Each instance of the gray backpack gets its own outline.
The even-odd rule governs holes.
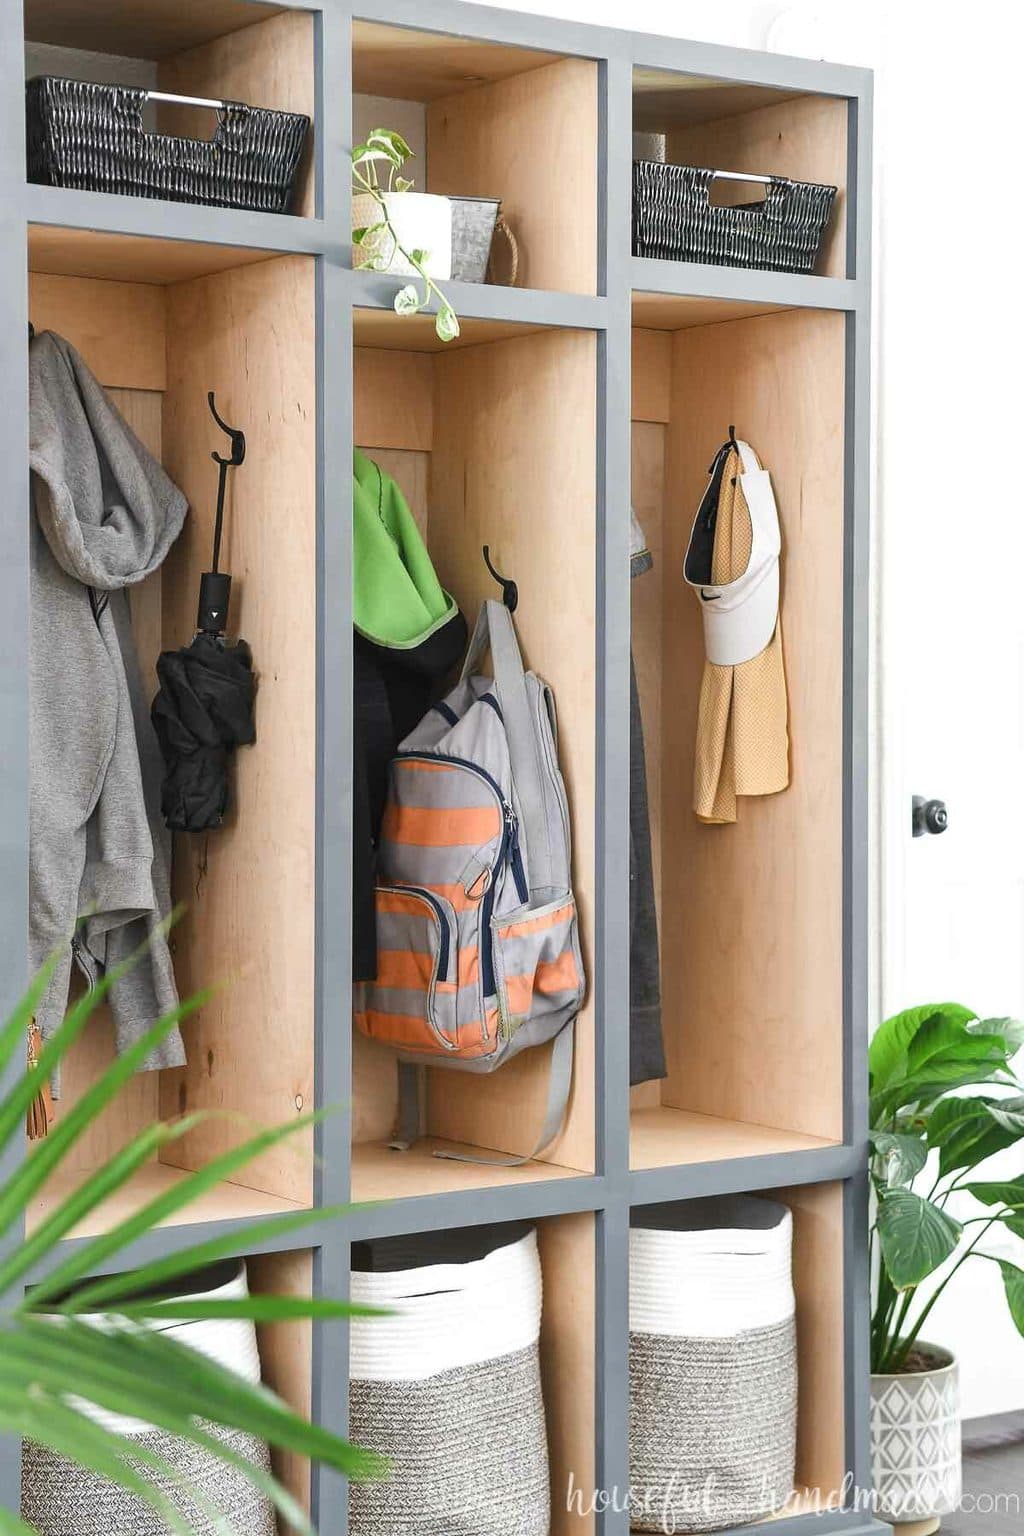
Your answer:
[[[379,849],[377,894],[378,978],[357,988],[356,1023],[365,1035],[393,1046],[399,1054],[399,1121],[393,1145],[406,1150],[420,1133],[419,1068],[428,1065],[488,1074],[520,1051],[555,1039],[547,1111],[534,1156],[552,1140],[562,1124],[571,1084],[573,1024],[586,991],[571,883],[570,817],[558,761],[554,703],[550,688],[532,672],[525,674],[510,613],[502,603],[484,603],[457,687],[403,741],[390,767],[388,796]],[[475,672],[489,647],[494,678]],[[468,1159],[508,1164],[527,1160],[518,1158]]]

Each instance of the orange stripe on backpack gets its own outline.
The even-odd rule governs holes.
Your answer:
[[[497,807],[443,808],[425,808],[390,804],[385,813],[382,832],[384,839],[393,843],[427,847],[478,846],[495,840],[501,833],[501,817]]]

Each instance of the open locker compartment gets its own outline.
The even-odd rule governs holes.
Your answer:
[[[823,1147],[843,1140],[843,705],[845,316],[834,312],[638,293],[634,298],[632,499],[654,558],[654,569],[632,582],[633,643],[645,737],[655,890],[659,919],[662,1020],[668,1076],[633,1088],[631,1096],[632,1167],[643,1168]],[[750,443],[771,475],[782,531],[780,607],[789,713],[789,786],[779,794],[739,798],[735,824],[703,825],[692,810],[695,738],[705,651],[699,602],[681,576],[686,547],[714,456],[732,425]]]
[[[541,1127],[548,1086],[550,1046],[526,1051],[488,1075],[429,1067],[424,1108],[427,1136],[403,1154],[388,1148],[398,1103],[396,1051],[354,1030],[352,1194],[356,1199],[376,1199],[593,1172],[595,1055],[591,970],[594,884],[596,407],[597,345],[593,333],[465,319],[459,341],[441,348],[429,317],[399,317],[385,311],[355,311],[354,443],[396,480],[420,525],[441,584],[454,597],[472,630],[482,600],[501,596],[482,559],[485,543],[497,569],[517,581],[520,601],[514,618],[524,661],[552,686],[558,713],[559,759],[570,803],[574,884],[588,994],[577,1024],[572,1093],[565,1127],[539,1159],[513,1168],[437,1159],[432,1153],[454,1144],[483,1156],[529,1154]]]
[[[315,82],[315,13],[242,0],[219,0],[201,5],[180,4],[180,0],[160,0],[142,5],[132,0],[25,0],[26,77],[49,74],[213,101],[235,101],[254,106],[304,114],[311,118],[289,212],[308,217],[314,213],[313,161]],[[155,101],[146,106],[144,120],[146,130],[201,139],[212,137],[218,121],[212,108]]]
[[[595,1530],[597,1396],[596,1344],[598,1315],[595,1216],[588,1211],[488,1227],[484,1246],[498,1248],[508,1237],[520,1240],[530,1226],[535,1226],[540,1263],[542,1296],[539,1347],[540,1383],[543,1400],[550,1507],[550,1536],[582,1536]],[[475,1228],[423,1234],[403,1234],[379,1244],[353,1245],[353,1269],[413,1268],[425,1260],[416,1258],[419,1251],[430,1255],[426,1263],[445,1263],[432,1244],[442,1237],[448,1255],[470,1253]],[[427,1373],[425,1350],[434,1356],[429,1373],[444,1357],[431,1347],[440,1338],[451,1344],[451,1335],[426,1331],[409,1303],[412,1322],[399,1368],[391,1370],[388,1350],[376,1350],[378,1381],[390,1380],[400,1395],[404,1380],[414,1381]],[[393,1398],[388,1409],[398,1455],[413,1468],[426,1451],[403,1425],[401,1395]],[[501,1456],[511,1458],[522,1453],[522,1422],[511,1413],[499,1433],[509,1436]],[[502,1371],[501,1320],[478,1353],[481,1360],[493,1359],[496,1373]],[[475,1387],[469,1382],[454,1411],[459,1416],[476,1406]],[[449,1258],[443,1285],[457,1290],[459,1262]],[[494,1423],[492,1419],[478,1423],[480,1445],[493,1444]],[[522,1300],[519,1293],[497,1296],[497,1306],[512,1309]],[[467,1318],[467,1333],[480,1337],[480,1318]],[[356,1324],[372,1339],[374,1318]],[[457,1444],[461,1424],[454,1421],[449,1430],[451,1442]],[[357,1414],[350,1419],[352,1439],[359,1443]],[[489,1485],[482,1493],[501,1498],[503,1487]],[[446,1423],[438,1422],[439,1438],[446,1440]],[[522,1399],[509,1397],[510,1406],[522,1406]],[[401,1275],[388,1276],[401,1290]],[[409,1468],[399,1465],[399,1475],[409,1477]],[[370,1351],[364,1347],[358,1357],[365,1361]],[[415,1282],[406,1294],[419,1294]]]
[[[180,997],[213,986],[209,1002],[183,1025],[187,1067],[137,1075],[71,1153],[29,1218],[33,1225],[72,1187],[152,1122],[200,1109],[212,1115],[143,1168],[112,1201],[92,1213],[77,1236],[106,1229],[262,1127],[291,1121],[313,1105],[313,885],[314,881],[316,409],[314,345],[314,262],[287,255],[226,267],[221,248],[106,236],[84,242],[81,231],[31,230],[29,244],[30,313],[37,332],[50,328],[74,344],[129,423],[185,494],[191,508],[182,533],[161,570],[130,592],[133,625],[148,696],[156,694],[155,660],[160,651],[189,644],[195,631],[199,575],[210,563],[218,475],[209,453],[225,443],[207,408],[210,389],[224,418],[246,431],[247,459],[228,489],[221,565],[233,574],[229,632],[249,640],[257,673],[256,742],[234,758],[229,816],[217,831],[175,836],[172,891],[185,910],[171,937]],[[213,1188],[172,1221],[192,1222],[289,1210],[311,1204],[313,1187],[312,1137],[305,1132]],[[111,1059],[114,1038],[108,1014],[98,1014],[66,1061],[57,1115],[80,1096]],[[93,275],[73,275],[80,263]]]
[[[839,1181],[754,1191],[755,1196],[787,1207],[792,1217],[792,1285],[795,1303],[796,1363],[796,1423],[793,1485],[788,1498],[770,1514],[757,1516],[759,1525],[840,1508],[846,1495],[847,1455],[847,1385],[844,1361],[845,1300],[844,1259],[844,1185]],[[721,1465],[724,1421],[708,1427],[707,1444],[703,1444],[699,1422],[690,1422],[688,1432],[703,1449],[696,1452],[693,1440],[678,1448],[681,1459],[703,1458],[700,1475],[692,1485],[695,1498],[705,1500],[710,1490],[705,1478],[717,1478],[728,1495],[728,1468]],[[637,1311],[649,1320],[651,1298],[672,1291],[671,1277],[653,1275],[649,1258],[643,1268],[644,1299]],[[718,1384],[724,1400],[742,1403],[745,1383],[721,1379]],[[676,1481],[663,1491],[669,1502],[687,1487],[687,1467],[672,1468]],[[738,1312],[745,1306],[734,1276],[720,1283]],[[778,1386],[767,1357],[758,1359],[765,1372],[760,1389],[767,1393]],[[723,1334],[703,1339],[697,1330],[690,1336],[697,1356],[701,1345],[721,1345]],[[709,1269],[706,1254],[694,1252],[693,1262],[701,1274]],[[770,1279],[762,1277],[762,1286],[775,1289],[780,1277],[774,1268]],[[633,1426],[648,1417],[634,1408]],[[675,1213],[665,1222],[669,1229],[680,1224]],[[652,1216],[647,1225],[660,1227],[660,1217]],[[677,1211],[686,1206],[686,1201],[670,1203]],[[753,1443],[746,1441],[746,1455],[754,1454]],[[649,1212],[658,1212],[658,1205],[644,1207]],[[682,1522],[684,1505],[675,1511]]]
[[[837,193],[814,268],[815,274],[836,277],[856,276],[847,270],[846,195],[849,102],[844,98],[775,88],[639,66],[633,73],[633,128],[637,134],[663,136],[665,162],[761,177],[777,176],[836,187]],[[721,179],[712,184],[712,205],[753,205],[763,200],[765,190],[752,181]],[[652,157],[638,148],[639,158]]]
[[[499,198],[518,247],[517,286],[589,294],[597,293],[598,218],[598,64],[593,60],[356,19],[353,25],[353,135],[358,143],[375,126],[397,130],[407,140],[415,156],[402,173],[414,180],[416,191],[460,197]],[[499,271],[509,276],[509,259],[503,254]]]

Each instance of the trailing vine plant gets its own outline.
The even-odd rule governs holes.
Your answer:
[[[401,135],[392,130],[378,128],[371,131],[364,143],[354,146],[351,152],[354,185],[358,191],[368,194],[377,202],[380,218],[374,223],[353,229],[352,242],[368,254],[367,266],[373,271],[386,272],[391,268],[396,255],[401,255],[414,269],[423,285],[422,291],[413,283],[406,284],[394,297],[394,310],[403,315],[421,312],[435,296],[439,304],[434,326],[439,339],[448,342],[460,334],[459,320],[446,295],[424,268],[428,253],[421,248],[407,249],[400,240],[388,211],[387,194],[411,192],[415,183],[401,174],[407,160],[413,156],[413,151]],[[386,184],[382,184],[377,167],[386,167]]]

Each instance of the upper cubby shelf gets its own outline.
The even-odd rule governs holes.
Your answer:
[[[90,278],[124,282],[164,285],[201,277],[272,258],[277,252],[266,248],[161,238],[144,234],[128,234],[92,228],[31,224],[28,231],[28,270],[53,276]]]
[[[708,197],[713,206],[753,206],[765,198],[765,186],[749,178],[783,177],[838,189],[813,270],[815,275],[836,278],[855,275],[848,269],[846,200],[848,109],[846,98],[793,92],[649,68],[636,68],[633,77],[633,132],[635,157],[732,173],[714,180]]]
[[[139,59],[158,60],[206,44],[250,26],[255,20],[267,19],[281,13],[282,8],[270,4],[255,6],[248,0],[205,0],[202,5],[184,4],[176,0],[96,0],[25,0],[26,39],[36,43]]]
[[[380,126],[400,131],[415,153],[409,171],[417,191],[462,198],[498,199],[517,248],[517,286],[590,295],[597,293],[598,219],[598,64],[592,60],[359,21],[353,25],[353,137],[358,143],[370,128]],[[572,153],[551,153],[552,144],[567,142],[571,125]],[[501,264],[507,281],[509,260]]]
[[[178,99],[149,101],[143,120],[146,131],[198,139],[213,138],[219,120],[211,103],[229,101],[309,116],[311,123],[290,195],[288,214],[309,216],[314,213],[313,160],[315,81],[315,25],[313,13],[243,0],[207,0],[201,5],[168,0],[62,0],[25,0],[25,77],[52,75],[107,84],[122,84]],[[194,98],[206,105],[188,104],[181,98]]]

